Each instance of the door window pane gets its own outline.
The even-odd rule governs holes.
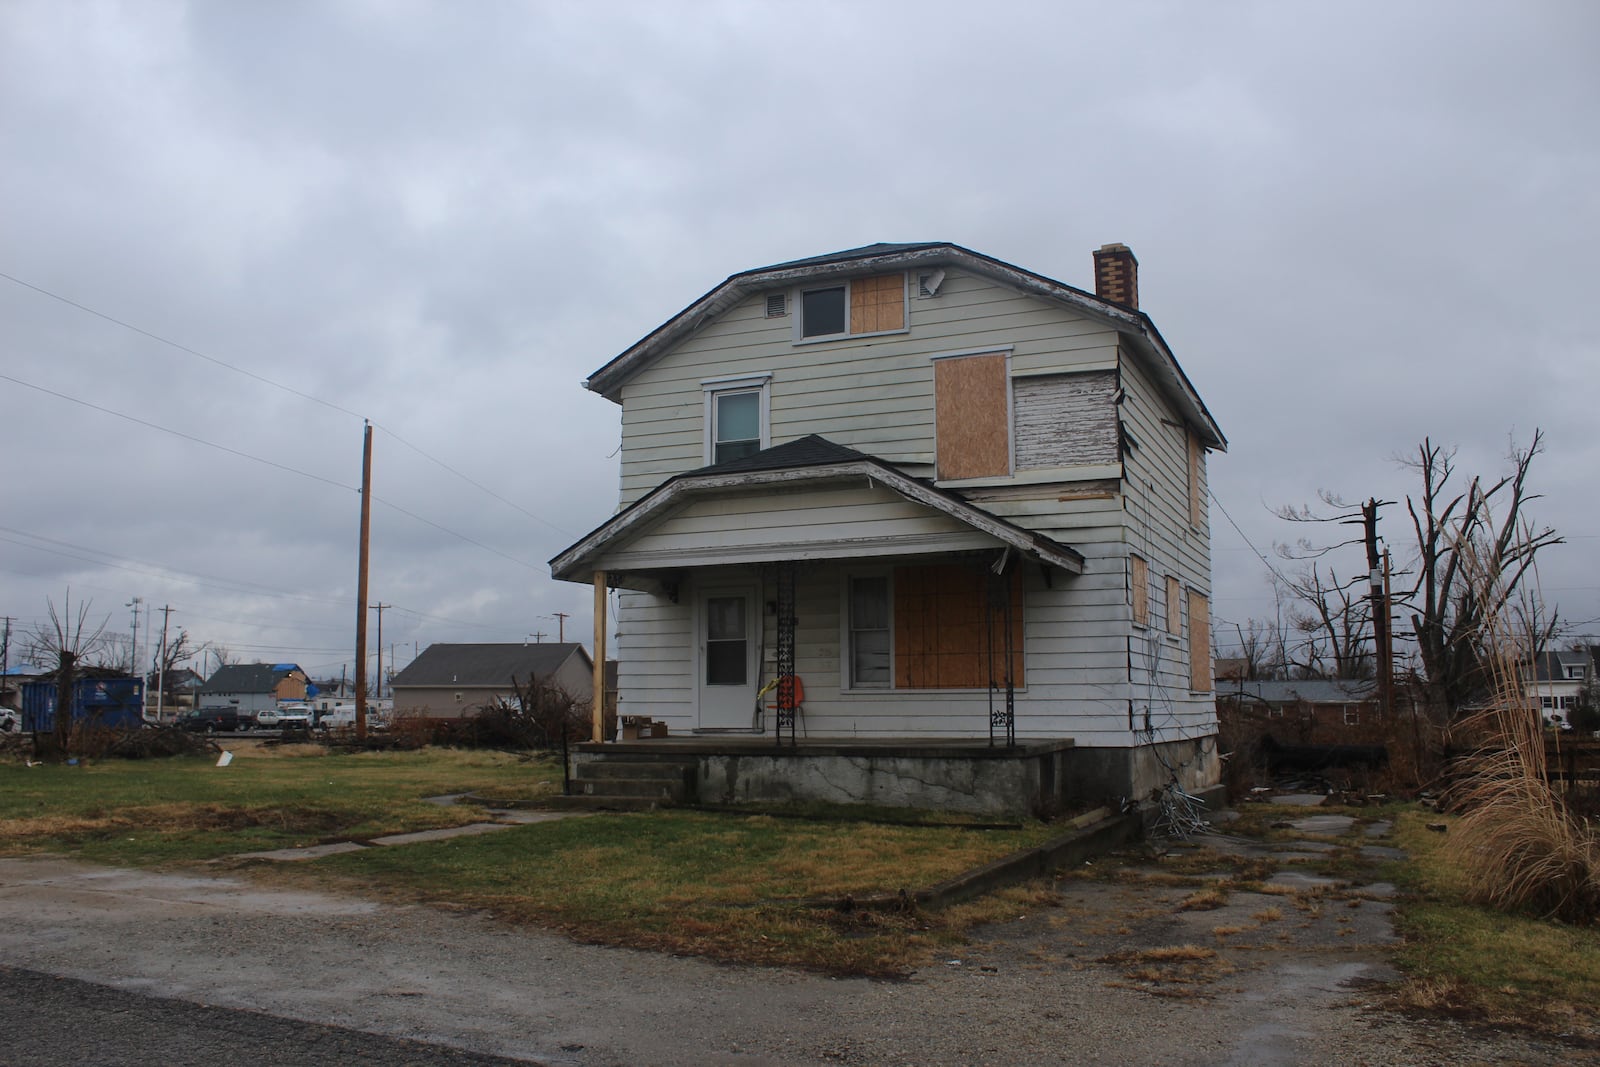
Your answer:
[[[707,685],[745,685],[747,678],[746,600],[742,597],[710,597],[705,601],[706,625],[705,664]]]

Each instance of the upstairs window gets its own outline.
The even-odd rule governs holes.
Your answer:
[[[896,273],[855,279],[830,285],[800,290],[800,318],[796,326],[796,339],[803,340],[903,331],[906,327],[906,280],[903,274]]]
[[[845,334],[847,307],[847,286],[840,286],[804,291],[801,300],[801,336],[807,338]]]
[[[769,375],[747,377],[704,382],[706,439],[705,448],[705,461],[712,464],[725,462],[751,455],[769,444]]]

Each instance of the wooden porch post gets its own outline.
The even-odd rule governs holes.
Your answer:
[[[598,570],[594,572],[594,623],[593,658],[592,741],[603,742],[605,688],[606,669],[607,593],[607,579],[606,572]]]

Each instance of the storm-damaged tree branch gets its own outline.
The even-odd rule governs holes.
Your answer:
[[[1511,471],[1490,483],[1475,475],[1461,487],[1454,464],[1455,452],[1424,438],[1414,457],[1400,461],[1420,476],[1421,490],[1405,499],[1415,541],[1415,554],[1406,571],[1416,577],[1413,585],[1393,598],[1409,616],[1421,667],[1419,682],[1427,707],[1441,718],[1452,718],[1486,692],[1487,681],[1479,638],[1486,619],[1499,617],[1525,600],[1524,585],[1540,549],[1563,541],[1552,530],[1526,521],[1524,507],[1538,496],[1529,492],[1528,479],[1535,457],[1543,451],[1543,434],[1536,431],[1528,447],[1510,449]],[[1282,581],[1299,602],[1289,621],[1304,638],[1291,657],[1295,668],[1304,673],[1345,678],[1373,677],[1373,602],[1380,594],[1359,595],[1363,583],[1377,590],[1377,573],[1344,583],[1333,568],[1320,562],[1333,550],[1363,542],[1360,536],[1323,547],[1302,539],[1294,547],[1277,546],[1283,559],[1311,561],[1306,571]],[[1275,514],[1289,522],[1343,525],[1368,523],[1369,563],[1376,558],[1376,518],[1324,491],[1318,497],[1334,513],[1320,514],[1307,507],[1278,509]],[[1548,619],[1534,596],[1530,628],[1551,637],[1556,632],[1553,613]],[[1464,574],[1470,557],[1476,581]],[[1373,512],[1382,505],[1374,499],[1368,506]]]
[[[1535,458],[1543,449],[1543,434],[1537,430],[1527,448],[1511,447],[1511,472],[1488,484],[1475,475],[1464,488],[1456,489],[1454,453],[1426,437],[1408,465],[1421,476],[1421,495],[1406,500],[1418,548],[1417,582],[1406,598],[1423,668],[1424,693],[1434,712],[1453,716],[1488,689],[1481,638],[1486,620],[1500,617],[1520,591],[1540,549],[1564,541],[1551,529],[1528,522],[1522,513],[1526,503],[1539,498],[1528,490],[1528,476]],[[1477,579],[1466,574],[1469,558]],[[1553,620],[1545,625],[1553,633]]]

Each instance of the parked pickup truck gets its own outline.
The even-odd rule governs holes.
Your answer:
[[[274,708],[258,710],[255,717],[255,725],[262,729],[277,729],[281,731],[300,731],[307,730],[311,727],[312,712],[309,706],[296,704],[284,704]]]
[[[325,713],[317,722],[318,728],[333,731],[354,729],[356,716],[355,706],[341,705]],[[389,726],[389,720],[387,715],[369,707],[367,715],[367,727],[372,730],[386,730]]]
[[[186,731],[211,733],[222,732],[234,732],[247,727],[237,708],[230,707],[204,707],[184,712],[179,719],[177,724],[179,728]]]

